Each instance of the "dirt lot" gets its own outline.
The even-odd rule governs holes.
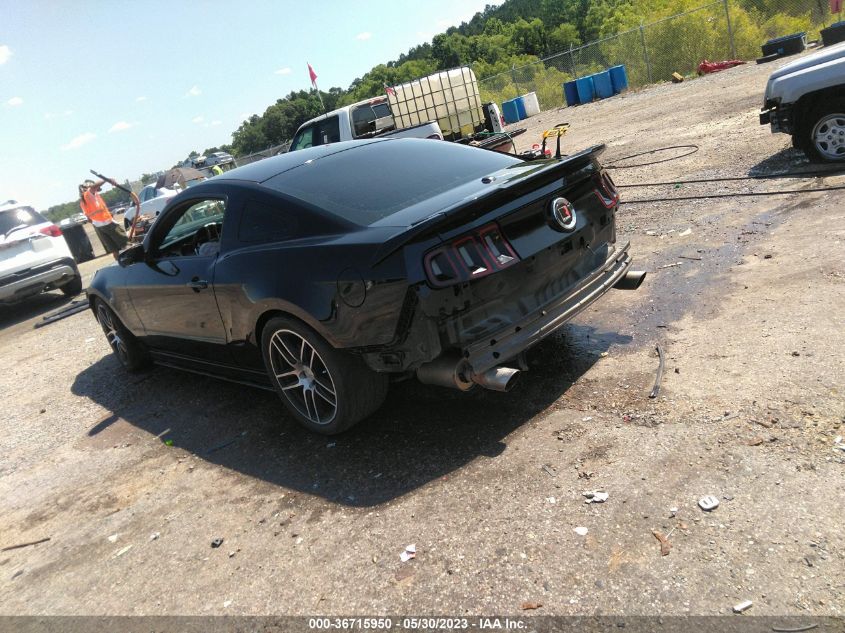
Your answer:
[[[834,438],[845,431],[845,195],[829,193],[622,205],[618,213],[620,240],[631,240],[636,266],[650,272],[639,292],[614,291],[531,353],[531,371],[510,395],[478,391],[466,395],[409,381],[394,386],[385,406],[369,421],[335,440],[308,435],[292,423],[273,394],[166,369],[130,377],[123,373],[89,312],[34,330],[39,315],[64,303],[58,296],[0,312],[4,414],[0,423],[0,547],[50,537],[42,544],[0,553],[0,614],[521,614],[523,601],[542,602],[539,614],[729,614],[734,603],[752,599],[754,615],[842,615],[845,611],[845,551],[842,530],[845,452],[834,448]],[[750,65],[679,85],[668,84],[583,107],[540,114],[519,139],[521,148],[538,140],[540,131],[563,120],[573,125],[564,145],[570,150],[607,141],[606,161],[665,146],[696,144],[698,153],[658,165],[613,171],[617,184],[744,175],[804,165],[787,136],[773,135],[756,121],[766,77],[776,65]],[[623,189],[623,200],[845,185],[843,177],[827,179],[723,182],[675,187]],[[666,352],[666,372],[658,399],[648,399],[657,366],[656,343]],[[582,492],[597,488],[610,493],[604,504],[586,504]],[[717,510],[705,514],[696,502],[707,493],[722,500]],[[662,557],[654,529],[670,536],[671,552]],[[398,554],[415,543],[417,559],[402,564]],[[682,153],[678,150],[637,159],[656,160]]]

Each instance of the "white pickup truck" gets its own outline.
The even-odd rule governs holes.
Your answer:
[[[406,137],[436,139],[443,140],[442,132],[436,122],[428,122],[396,130],[387,97],[381,96],[339,108],[305,122],[298,129],[291,144],[289,151],[297,150],[330,143],[360,139],[389,137],[394,138]]]
[[[833,46],[829,46],[785,65],[771,74],[766,87],[760,123],[770,125],[773,133],[781,132],[791,134],[794,146],[804,151],[812,161],[845,162],[845,42]]]

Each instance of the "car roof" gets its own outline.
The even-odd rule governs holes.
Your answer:
[[[263,182],[281,173],[328,156],[374,143],[389,142],[395,142],[399,140],[381,139],[373,139],[371,140],[347,141],[323,145],[287,153],[268,158],[229,171],[213,179],[219,183],[228,180],[248,181],[258,183]]]

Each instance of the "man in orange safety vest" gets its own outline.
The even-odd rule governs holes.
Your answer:
[[[93,226],[106,251],[111,253],[117,261],[119,251],[125,247],[128,241],[124,229],[115,221],[99,191],[102,186],[106,181],[116,187],[116,182],[111,179],[107,181],[103,180],[96,181],[88,180],[79,185],[80,205],[81,209]]]

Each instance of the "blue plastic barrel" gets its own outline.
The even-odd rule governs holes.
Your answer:
[[[567,105],[570,106],[578,105],[579,103],[576,81],[572,80],[573,81],[565,82],[563,85],[564,94]]]
[[[588,76],[576,80],[576,86],[579,102],[583,104],[593,102],[594,94],[593,76]]]
[[[502,114],[508,124],[519,122],[519,114],[515,98],[514,100],[510,100],[502,102]]]
[[[624,65],[613,66],[608,70],[612,84],[614,93],[618,94],[628,88],[628,81],[626,69]]]
[[[524,98],[520,96],[514,99],[516,104],[519,120],[527,119],[527,114],[526,112]]]
[[[609,71],[604,71],[593,75],[594,89],[596,97],[602,99],[612,97],[614,93],[612,82]]]

